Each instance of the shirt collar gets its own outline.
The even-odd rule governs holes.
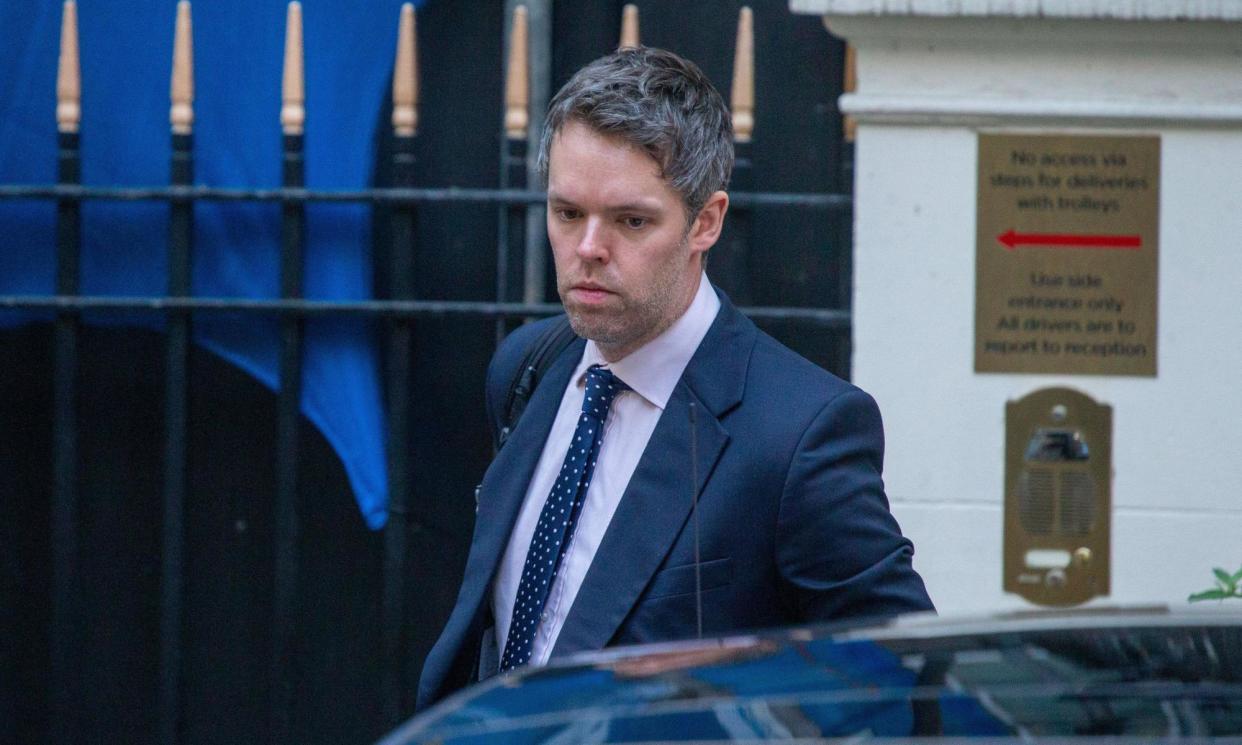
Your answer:
[[[587,368],[596,364],[607,367],[638,394],[662,411],[685,368],[715,319],[722,303],[703,272],[695,297],[685,313],[658,336],[625,357],[612,363],[606,361],[594,341],[588,340],[574,378],[579,385],[583,385]]]

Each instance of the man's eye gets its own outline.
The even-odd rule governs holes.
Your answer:
[[[555,211],[560,220],[568,222],[576,219],[581,215],[577,210],[565,208],[562,208]]]
[[[648,224],[648,220],[646,218],[638,217],[626,217],[623,221],[626,226],[627,227],[633,230],[638,230],[644,227]]]

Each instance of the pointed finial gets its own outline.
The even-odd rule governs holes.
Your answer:
[[[754,125],[754,43],[753,14],[750,7],[744,7],[740,10],[737,30],[731,100],[733,134],[735,142],[746,143],[751,141]]]
[[[393,78],[392,98],[393,102],[392,125],[397,136],[412,137],[417,133],[418,119],[419,87],[416,30],[416,18],[413,5],[408,2],[403,4],[400,13],[399,30]]]
[[[623,9],[621,34],[618,49],[635,48],[640,45],[639,36],[639,14],[638,7],[631,3],[625,5]]]
[[[75,0],[64,0],[57,81],[57,98],[56,117],[59,131],[65,133],[76,133],[79,129],[81,114],[80,102],[81,96],[81,87],[77,20]]]
[[[300,1],[294,0],[288,4],[282,92],[282,105],[280,117],[283,132],[287,135],[299,135],[303,133],[305,120],[305,97],[303,51],[302,10]]]
[[[854,93],[857,87],[856,49],[852,44],[847,44],[845,52],[845,59],[843,77],[843,93]],[[855,142],[857,123],[853,116],[846,116],[844,120],[844,138],[846,142]]]
[[[170,119],[172,131],[177,134],[189,134],[192,130],[194,114],[193,109],[193,65],[191,7],[189,0],[179,0],[177,8],[172,73],[170,91],[171,102]]]
[[[528,13],[525,5],[519,5],[514,8],[510,40],[505,89],[505,105],[504,126],[508,139],[526,139],[529,120],[528,34]]]

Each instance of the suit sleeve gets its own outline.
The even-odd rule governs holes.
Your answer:
[[[887,616],[934,608],[912,563],[913,547],[890,512],[882,481],[883,433],[879,410],[871,396],[853,387],[828,402],[807,427],[795,451],[783,489],[778,520],[776,549],[784,599],[800,621],[820,621]]]

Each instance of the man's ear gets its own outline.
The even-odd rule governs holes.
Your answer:
[[[729,200],[727,193],[722,190],[718,190],[709,196],[707,201],[699,212],[690,228],[688,238],[691,249],[696,252],[704,252],[716,243],[722,231],[724,218],[728,208]]]

